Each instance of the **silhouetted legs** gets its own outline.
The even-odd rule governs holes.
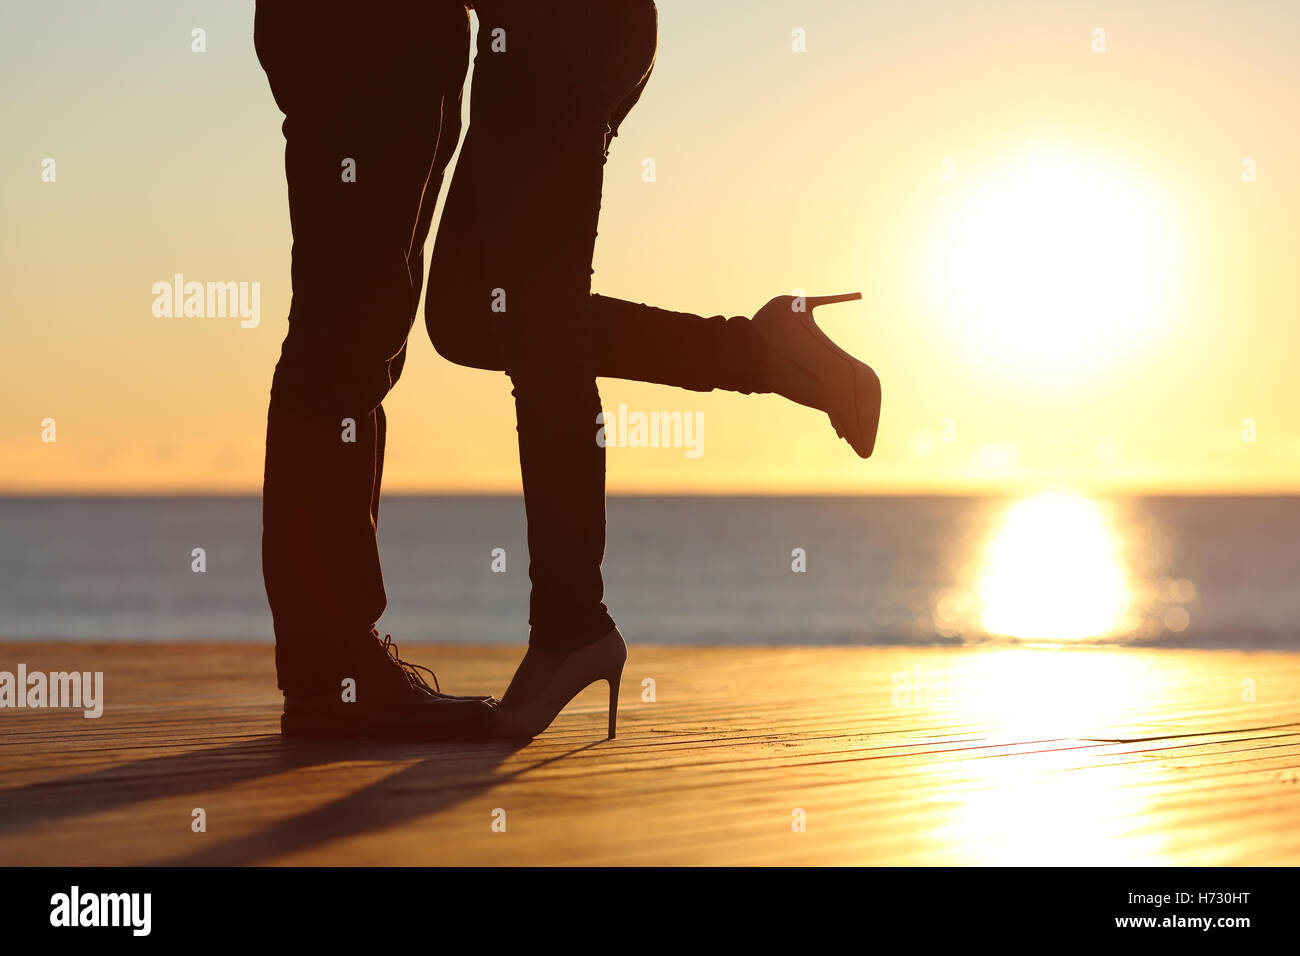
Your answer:
[[[365,640],[386,604],[375,540],[385,432],[381,401],[400,373],[419,291],[422,248],[445,167],[456,145],[469,33],[464,7],[447,0],[416,0],[338,11],[281,0],[258,0],[255,44],[285,118],[286,164],[294,238],[291,322],[274,379],[268,422],[263,551],[266,585],[275,623],[280,684],[285,689],[312,689],[354,642]],[[649,0],[623,2],[490,0],[478,4],[483,30],[475,83],[474,130],[468,137],[440,234],[429,294],[429,328],[440,351],[463,364],[510,371],[515,390],[532,559],[534,640],[556,648],[594,640],[610,627],[599,570],[604,545],[603,450],[595,443],[598,374],[704,389],[766,391],[761,346],[744,319],[705,318],[589,294],[605,152],[618,124],[639,96],[654,56],[654,9]],[[492,53],[495,26],[505,29],[506,53]],[[505,312],[492,311],[496,289],[503,290]]]
[[[531,560],[531,643],[559,651],[594,642],[613,626],[604,603],[600,567],[604,546],[604,449],[596,443],[599,374],[702,389],[765,390],[760,346],[744,319],[704,318],[591,295],[590,282],[606,151],[619,123],[639,96],[655,59],[655,12],[650,0],[564,0],[547,4],[491,0],[476,5],[480,24],[470,123],[435,247],[426,306],[428,329],[440,353],[461,364],[508,371],[514,386]]]
[[[344,16],[333,6],[258,0],[255,33],[256,49],[284,118],[285,162],[294,241],[289,329],[274,376],[268,419],[262,564],[275,626],[280,687],[309,691],[349,647],[366,638],[387,604],[375,538],[386,429],[381,401],[400,374],[422,282],[422,250],[443,173],[459,137],[460,96],[468,61],[468,17],[462,5],[444,0],[416,0],[349,7]],[[354,164],[355,181],[348,181],[348,160]]]

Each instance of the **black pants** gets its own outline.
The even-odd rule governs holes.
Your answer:
[[[508,372],[514,386],[533,585],[530,640],[551,648],[575,647],[599,637],[613,624],[603,603],[604,451],[596,442],[597,376],[613,376],[707,390],[766,391],[759,344],[746,319],[703,318],[590,294],[590,280],[605,156],[618,125],[639,96],[655,57],[655,14],[652,0],[482,0],[471,122],[435,247],[426,310],[429,332],[440,353],[461,364]],[[255,36],[257,51],[285,120],[286,166],[294,240],[289,328],[271,386],[264,493],[263,563],[282,689],[317,686],[337,658],[367,636],[387,604],[375,541],[385,437],[382,400],[399,376],[420,293],[423,247],[443,175],[460,133],[460,96],[468,61],[468,19],[462,4],[440,0],[379,0],[340,12],[333,4],[258,0]],[[344,175],[347,160],[355,161],[355,182]]]

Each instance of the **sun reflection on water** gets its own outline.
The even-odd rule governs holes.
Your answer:
[[[989,647],[957,657],[940,671],[917,670],[924,687],[933,684],[943,692],[920,697],[920,706],[980,745],[979,758],[956,746],[951,761],[936,768],[946,783],[934,801],[943,807],[945,821],[930,834],[938,859],[965,864],[1166,864],[1170,847],[1160,832],[1144,823],[1153,811],[1150,789],[1138,785],[1157,769],[1126,757],[1124,741],[1171,732],[1163,706],[1173,692],[1170,670],[1147,652],[1104,645],[1156,638],[1187,629],[1200,598],[1191,580],[1169,578],[1156,534],[1121,503],[1096,502],[1073,492],[1048,492],[1011,503],[997,518],[983,543],[969,549],[960,583],[935,597],[933,627],[944,637],[993,636],[1041,646]]]
[[[1003,517],[1000,527],[988,546],[977,589],[982,608],[983,630],[993,635],[1043,641],[1071,641],[1109,636],[1127,628],[1132,596],[1128,574],[1121,555],[1121,542],[1106,516],[1096,503],[1072,493],[1048,492],[1013,504]]]

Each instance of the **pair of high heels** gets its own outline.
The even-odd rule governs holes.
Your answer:
[[[751,323],[764,345],[765,372],[774,391],[794,401],[826,412],[835,430],[864,459],[873,453],[879,422],[882,390],[876,372],[838,347],[814,322],[812,312],[818,306],[861,299],[861,293],[814,297],[779,296],[769,301],[754,316]],[[608,739],[616,737],[618,694],[628,649],[617,627],[592,644],[567,653],[544,651],[531,645],[498,709],[498,737],[531,738],[543,732],[568,703],[589,685],[604,680],[609,686]]]

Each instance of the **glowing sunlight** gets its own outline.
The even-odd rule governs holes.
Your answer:
[[[1152,659],[1114,651],[1008,649],[972,658],[954,674],[953,709],[980,725],[989,739],[1003,744],[999,758],[979,761],[955,760],[946,768],[951,786],[942,799],[957,809],[936,838],[946,846],[960,842],[959,859],[966,865],[1042,865],[1065,856],[1081,864],[1161,865],[1168,863],[1168,841],[1158,832],[1136,832],[1132,821],[1152,812],[1149,793],[1133,786],[1129,768],[1107,759],[1089,765],[1076,747],[1094,737],[1142,736],[1153,731],[1144,721],[1152,706],[1175,692],[1168,671],[1153,664]]]
[[[1127,573],[1118,555],[1118,540],[1104,514],[1093,502],[1073,494],[1047,493],[1013,504],[988,547],[978,590],[983,606],[982,626],[991,634],[1034,640],[1065,641],[1104,636],[1116,631],[1131,602]]]
[[[1150,183],[1139,182],[1110,163],[1042,149],[992,177],[977,179],[968,191],[961,179],[951,185],[957,192],[938,232],[929,285],[952,323],[972,336],[981,359],[1007,362],[1018,370],[1055,374],[1130,347],[1172,306],[1178,243],[1171,215]]]

